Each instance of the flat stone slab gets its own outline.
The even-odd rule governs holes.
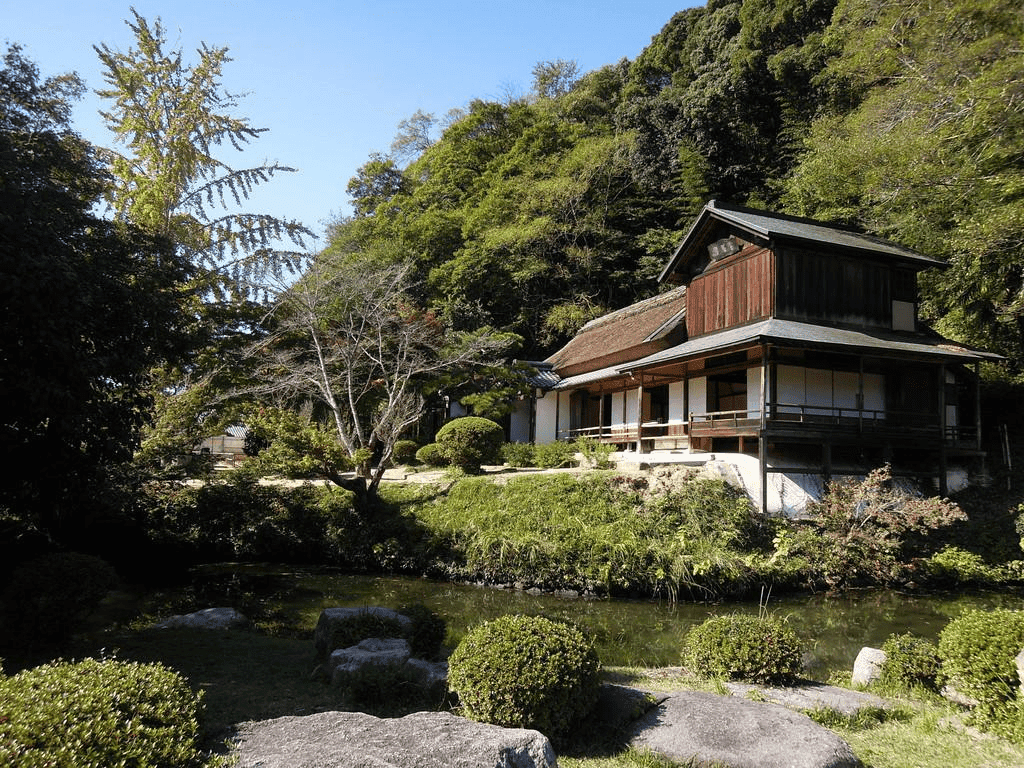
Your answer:
[[[818,683],[812,683],[791,687],[767,687],[759,685],[731,682],[726,682],[725,686],[732,695],[749,698],[752,692],[761,699],[798,711],[821,709],[829,709],[844,715],[851,716],[864,709],[887,709],[892,706],[888,701],[876,695]]]
[[[809,717],[776,704],[752,701],[742,698],[695,691],[672,693],[639,720],[632,731],[631,746],[647,749],[679,762],[711,763],[736,768],[855,768],[862,765],[847,743],[831,731],[815,723]]]
[[[193,613],[173,616],[154,624],[154,628],[162,629],[183,628],[213,630],[224,630],[247,627],[249,623],[248,619],[236,609],[228,607],[218,607],[201,610]]]
[[[330,711],[302,717],[294,716],[241,724],[230,756],[237,759],[237,768],[332,768],[339,766],[374,768],[537,768],[556,768],[557,759],[549,740],[536,730],[506,728],[473,722],[446,712],[419,712],[401,718],[383,719],[361,713]]]

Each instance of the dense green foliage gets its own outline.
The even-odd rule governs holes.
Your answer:
[[[600,662],[591,642],[575,627],[541,617],[507,615],[470,630],[450,657],[449,686],[458,696],[464,714],[472,719],[508,727],[536,729],[551,737],[563,736],[596,705],[599,683]]]
[[[54,553],[28,561],[15,569],[0,598],[2,609],[2,645],[8,649],[47,648],[64,642],[81,629],[86,619],[118,581],[113,568],[98,557],[74,553]]]
[[[960,693],[979,701],[972,713],[982,725],[991,725],[1019,718],[1022,710],[1017,707],[1020,683],[1014,658],[1024,647],[1024,612],[1003,609],[988,611],[970,611],[951,621],[941,632],[938,645],[943,679]]]
[[[429,443],[421,447],[415,452],[415,457],[418,462],[429,467],[441,467],[447,465],[447,460],[440,448],[436,443]]]
[[[811,583],[831,588],[862,585],[893,585],[906,580],[914,558],[932,554],[956,525],[966,520],[966,515],[955,503],[935,497],[920,496],[893,482],[889,466],[871,471],[862,481],[845,480],[831,483],[822,500],[810,506],[811,521],[805,526],[782,532],[776,542],[778,554],[794,559],[792,565],[806,573]]]
[[[0,680],[0,763],[12,766],[70,768],[106,766],[180,768],[203,765],[203,755],[198,748],[200,698],[180,675],[158,664],[146,664],[88,659],[76,663],[58,662],[37,667]]]
[[[1020,371],[1021,199],[1022,160],[1017,149],[1024,121],[1019,90],[1024,66],[1019,3],[1008,1],[897,4],[852,0],[713,0],[674,15],[638,56],[582,74],[555,64],[538,67],[533,95],[503,102],[475,100],[443,122],[421,112],[404,124],[393,157],[371,157],[349,185],[355,216],[335,223],[329,249],[345,252],[362,249],[415,254],[429,305],[456,328],[472,329],[487,325],[522,334],[527,359],[541,359],[589,319],[654,292],[654,279],[695,213],[708,197],[839,220],[951,261],[954,280],[926,276],[922,286],[926,314],[946,332],[1009,355],[1013,371]]]
[[[269,561],[343,564],[356,570],[380,565],[374,555],[374,546],[389,534],[386,520],[369,521],[367,510],[360,511],[355,505],[352,494],[341,489],[305,485],[293,488],[257,484],[252,478],[241,475],[224,482],[212,482],[199,487],[187,487],[173,482],[147,485],[139,502],[145,515],[144,527],[158,543],[175,551],[186,561]]]
[[[104,513],[102,493],[112,467],[131,459],[151,407],[150,368],[181,356],[188,336],[181,312],[188,297],[182,287],[190,271],[165,240],[97,216],[94,210],[104,191],[106,178],[95,151],[69,125],[72,102],[81,94],[82,84],[74,75],[41,80],[37,69],[14,45],[5,52],[0,73],[0,275],[0,369],[4,395],[0,400],[0,464],[5,469],[0,489],[0,519],[6,518],[3,527],[34,527],[50,537],[71,543],[91,519]],[[7,562],[21,553],[5,553]]]
[[[769,615],[756,616],[735,614],[713,617],[691,629],[686,638],[682,662],[690,671],[703,677],[745,680],[758,683],[778,683],[791,681],[798,677],[802,667],[803,647],[795,633],[784,621]]]
[[[443,425],[436,435],[435,439],[439,452],[451,465],[468,472],[479,472],[482,465],[499,463],[501,459],[501,450],[504,440],[503,430],[496,422],[479,417],[469,416],[454,419]]]
[[[881,647],[886,656],[881,668],[882,683],[902,688],[910,688],[918,686],[931,690],[937,690],[941,662],[936,645],[928,640],[908,633],[890,636]]]
[[[485,477],[460,480],[443,498],[428,497],[410,510],[430,534],[437,547],[453,556],[450,575],[493,583],[605,593],[665,594],[671,597],[684,590],[742,591],[754,573],[745,559],[761,545],[759,525],[750,512],[747,500],[718,480],[669,481],[664,488],[642,477],[624,478],[609,472],[582,476],[556,475],[514,478],[500,485]]]

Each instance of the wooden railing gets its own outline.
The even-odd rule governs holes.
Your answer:
[[[831,432],[883,434],[939,439],[940,429],[937,415],[909,412],[783,403],[770,404],[766,414],[767,426],[773,430],[826,428]],[[609,425],[559,430],[558,438],[562,440],[589,437],[600,442],[625,444],[638,442],[647,447],[669,447],[685,445],[690,437],[710,437],[726,435],[757,435],[761,430],[761,409],[744,409],[690,414],[688,422],[652,422]],[[949,444],[967,446],[977,443],[977,426],[953,426],[947,425],[940,436]]]

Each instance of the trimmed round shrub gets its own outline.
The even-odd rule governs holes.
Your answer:
[[[483,464],[496,464],[501,462],[501,449],[504,442],[504,433],[499,425],[488,419],[470,416],[455,419],[447,423],[437,432],[435,439],[441,454],[450,464],[467,472],[478,472]]]
[[[786,682],[795,679],[801,671],[803,649],[794,631],[786,623],[774,617],[733,614],[711,618],[691,629],[687,636],[682,662],[691,672],[705,677],[744,680],[760,683]]]
[[[67,640],[82,627],[85,620],[95,609],[107,593],[117,585],[115,570],[107,562],[95,556],[76,553],[52,553],[30,561],[16,568],[2,597],[4,609],[4,622],[8,639],[14,644],[31,646],[58,644]]]
[[[593,708],[598,696],[600,664],[592,642],[576,627],[544,618],[519,615],[507,615],[470,629],[449,659],[449,687],[459,698],[465,715],[473,720],[511,727],[536,729],[552,738],[564,735]]]
[[[978,700],[979,704],[975,711],[984,719],[1015,698],[1020,683],[1014,659],[1024,647],[1024,612],[1006,609],[972,610],[949,622],[940,634],[938,647],[943,678],[960,693]]]
[[[448,461],[441,451],[440,447],[435,443],[430,443],[419,448],[416,452],[415,457],[418,462],[427,466],[434,467],[440,467],[448,465]]]
[[[179,768],[202,765],[202,753],[197,747],[200,694],[192,691],[183,677],[161,665],[89,659],[74,663],[60,662],[40,666],[0,680],[0,699],[3,703],[3,715],[0,719],[0,765],[75,767],[80,766],[107,766]]]
[[[886,656],[881,668],[881,678],[883,683],[904,688],[919,686],[932,690],[937,690],[940,661],[936,645],[928,640],[908,633],[890,636],[881,647]]]
[[[419,446],[414,440],[399,440],[394,443],[392,455],[395,462],[399,464],[410,464],[416,461],[416,456]]]

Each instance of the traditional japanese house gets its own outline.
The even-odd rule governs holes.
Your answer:
[[[639,453],[666,451],[755,455],[760,472],[760,505],[767,510],[768,475],[814,471],[826,480],[837,474],[861,474],[888,461],[896,472],[933,478],[940,493],[946,494],[949,463],[970,467],[982,458],[977,365],[997,356],[947,340],[922,325],[917,318],[917,274],[925,269],[944,269],[945,263],[888,241],[826,223],[711,202],[701,212],[659,277],[670,288],[657,296],[596,319],[538,367],[546,385],[536,391],[534,438],[539,443],[585,435]]]

